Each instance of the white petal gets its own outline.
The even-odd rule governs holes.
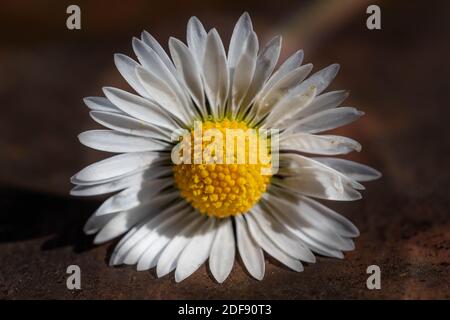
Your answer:
[[[156,160],[161,159],[162,155],[156,152],[150,152],[141,152],[121,154],[108,158],[92,164],[83,169],[71,178],[71,182],[79,184],[79,181],[96,182],[107,182],[103,180],[122,176],[147,167]]]
[[[136,224],[130,229],[126,232],[126,233],[119,241],[115,247],[113,252],[110,258],[109,265],[112,266],[114,265],[113,261],[116,257],[116,252],[118,248],[119,248],[131,238],[139,231],[142,230],[142,226],[143,226],[153,219],[155,218],[153,217],[152,217],[148,219],[142,219],[144,220]],[[104,216],[99,216],[102,217],[106,217],[110,215],[106,215]]]
[[[266,95],[266,94],[277,82],[283,78],[290,72],[300,66],[303,60],[304,54],[302,50],[299,50],[289,57],[267,81],[262,90],[258,93],[258,97],[262,97]]]
[[[307,197],[302,196],[280,189],[273,188],[265,197],[268,201],[281,206],[291,213],[293,217],[298,217],[300,223],[325,231],[335,233],[344,238],[359,236],[359,231],[349,220],[323,205],[316,201]]]
[[[231,271],[233,267],[235,256],[235,241],[232,223],[231,219],[223,219],[223,221],[220,221],[216,236],[213,243],[211,250],[209,261],[209,267],[213,276],[220,284],[227,278]]]
[[[166,112],[157,105],[148,100],[116,88],[106,87],[103,90],[108,99],[124,112],[137,119],[142,120],[155,125],[166,128],[171,131],[180,126],[170,117],[169,113]]]
[[[96,211],[96,215],[102,215],[109,214],[120,211],[128,210],[137,206],[162,199],[174,199],[179,196],[178,192],[172,192],[168,191],[161,194],[158,194],[161,190],[169,186],[173,185],[174,181],[171,177],[164,180],[157,179],[146,182],[142,185],[134,185],[107,199]]]
[[[149,219],[148,219],[138,226],[132,234],[121,240],[115,248],[110,260],[110,265],[115,265],[122,264],[127,254],[139,241],[141,239],[152,232],[157,226],[168,224],[173,222],[185,216],[189,211],[190,207],[183,201],[179,201],[175,203],[168,201],[163,208],[160,204],[155,205],[156,209],[153,210],[153,214],[149,215]]]
[[[335,243],[323,243],[322,239],[316,239],[305,233],[303,229],[304,225],[299,225],[297,221],[288,215],[282,210],[271,203],[265,200],[261,200],[264,204],[268,206],[273,212],[272,216],[276,219],[283,225],[293,234],[297,237],[304,243],[313,251],[320,254],[327,256],[338,258],[343,258],[343,255],[341,251],[335,247]]]
[[[207,112],[205,104],[204,90],[200,71],[194,57],[188,47],[183,43],[177,39],[173,38],[170,38],[169,43],[170,52],[178,73],[183,82],[197,106],[200,107],[203,116],[207,117]]]
[[[93,242],[96,244],[100,244],[108,241],[126,232],[132,228],[135,224],[143,220],[151,217],[150,211],[147,206],[142,206],[129,210],[121,212],[116,215],[104,226],[96,236]]]
[[[156,272],[158,277],[162,277],[170,272],[175,269],[177,261],[180,255],[183,250],[198,231],[203,225],[207,221],[200,216],[196,219],[195,219],[190,223],[178,234],[171,241],[164,250],[158,260]]]
[[[175,281],[180,282],[188,277],[198,269],[209,257],[211,250],[212,243],[216,234],[216,221],[214,218],[210,218],[194,236],[186,247],[182,252],[178,260],[175,273]]]
[[[172,238],[176,236],[183,228],[188,223],[196,218],[195,214],[190,206],[178,214],[173,214],[165,221],[157,225],[155,225],[151,232],[137,242],[127,253],[124,259],[123,258],[123,263],[130,265],[136,264],[147,249],[155,243],[161,237],[167,237]]]
[[[141,38],[143,42],[154,50],[158,55],[161,60],[165,65],[170,72],[175,76],[176,75],[176,71],[174,66],[169,57],[165,51],[156,39],[150,34],[146,31],[142,31]]]
[[[137,268],[137,271],[143,271],[148,270],[156,266],[159,258],[164,249],[171,240],[169,237],[163,234],[150,245],[139,258],[136,268]]]
[[[310,213],[316,220],[318,215],[319,215],[325,218],[327,224],[328,224],[340,235],[344,237],[349,237],[351,238],[358,237],[360,233],[357,227],[353,223],[343,216],[334,211],[315,200],[305,197],[301,197],[304,203],[309,206],[309,210],[305,210],[306,213]]]
[[[117,153],[153,151],[170,151],[170,145],[164,142],[153,139],[142,137],[134,136],[111,130],[89,130],[91,131],[86,131],[78,135],[78,139],[85,146],[98,150]]]
[[[315,86],[317,89],[317,94],[322,93],[329,85],[334,79],[338,72],[340,67],[339,64],[333,64],[317,72],[312,75],[301,84],[297,89],[298,91],[302,91],[311,86]]]
[[[317,161],[312,158],[306,157],[299,154],[295,152],[290,153],[290,152],[283,153],[280,154],[280,168],[279,172],[284,170],[287,167],[291,173],[293,167],[296,170],[300,170],[306,168],[316,168],[320,171],[329,171],[331,175],[335,175],[340,177],[345,184],[354,188],[358,190],[365,190],[364,186],[354,180],[351,179],[340,172]]]
[[[150,97],[138,79],[135,73],[135,68],[140,65],[128,56],[121,54],[114,54],[114,60],[117,68],[123,77],[137,93],[143,97]]]
[[[161,127],[121,114],[106,112],[94,111],[90,112],[90,116],[98,123],[110,129],[132,135],[151,138],[157,139],[165,141],[171,141],[170,136],[171,131]]]
[[[138,77],[153,100],[164,110],[180,123],[184,124],[185,126],[189,125],[191,118],[188,111],[190,109],[180,98],[170,85],[154,74],[143,68],[139,67],[136,71]]]
[[[361,199],[361,194],[354,188],[363,189],[365,188],[355,181],[350,179],[342,174],[316,161],[298,154],[288,154],[282,153],[280,156],[280,163],[287,161],[291,161],[291,166],[288,170],[286,175],[282,179],[275,177],[272,179],[274,184],[292,191],[313,197],[324,199],[340,201],[351,201]],[[279,170],[280,175],[283,174],[284,166]],[[296,174],[289,174],[294,172]]]
[[[172,166],[167,166],[155,165],[150,167],[146,170],[142,171],[125,176],[121,178],[104,183],[97,184],[81,185],[77,185],[71,190],[70,194],[76,196],[92,196],[104,194],[113,192],[118,191],[133,185],[138,185],[142,183],[142,181],[149,179],[163,178],[167,179],[172,178],[173,172]]]
[[[278,60],[281,48],[281,36],[277,36],[268,42],[258,55],[255,69],[252,82],[248,90],[245,98],[242,104],[243,108],[241,108],[240,115],[243,116],[249,107],[252,103],[258,93],[263,87],[270,75],[273,71],[275,67]]]
[[[113,214],[105,216],[101,216],[101,217],[95,215],[95,213],[90,216],[90,217],[85,224],[83,228],[84,233],[90,235],[97,233],[100,229],[104,227],[110,220],[114,218],[117,214]]]
[[[230,42],[228,53],[228,66],[230,69],[230,78],[233,79],[234,71],[240,59],[242,53],[244,49],[243,45],[246,41],[248,37],[253,30],[252,23],[249,14],[246,12],[244,12],[239,19],[236,24],[234,28]]]
[[[342,90],[338,91],[331,91],[320,95],[315,98],[312,103],[305,107],[301,111],[297,116],[303,118],[313,114],[319,112],[337,107],[349,96],[349,91]]]
[[[313,85],[305,91],[297,94],[288,95],[280,100],[273,108],[265,120],[262,127],[265,128],[272,127],[276,128],[280,128],[284,127],[285,123],[294,117],[303,108],[309,104],[313,101],[316,95],[316,89]]]
[[[255,103],[258,109],[258,116],[256,119],[258,120],[265,116],[275,105],[279,101],[294,90],[303,79],[309,74],[312,69],[312,64],[308,64],[297,68],[288,73],[275,84],[272,87],[264,96],[260,96]],[[297,92],[303,92],[302,90]]]
[[[364,113],[354,108],[348,107],[341,107],[339,108],[331,109],[316,113],[310,116],[295,122],[292,126],[287,129],[288,132],[301,132],[316,133],[325,131],[337,128],[343,126],[356,120],[364,114]]]
[[[271,239],[266,236],[262,231],[259,226],[253,218],[252,214],[246,214],[246,220],[251,234],[256,243],[264,249],[267,253],[280,262],[293,270],[299,272],[303,271],[303,267],[300,261],[293,258],[288,255],[273,243]]]
[[[208,98],[212,114],[214,117],[218,117],[224,110],[229,88],[229,81],[226,57],[224,47],[217,30],[213,29],[207,35],[205,54],[203,64],[203,74],[206,94]]]
[[[152,246],[158,238],[158,233],[154,232],[149,232],[151,233],[147,234],[138,241],[128,252],[128,253],[121,263],[128,265],[132,265],[136,264],[138,260],[148,248]]]
[[[205,50],[207,34],[202,24],[197,17],[190,17],[187,27],[187,42],[188,46],[192,53],[196,61],[199,68],[203,65],[204,49]]]
[[[177,78],[177,73],[172,73],[171,70],[173,70],[173,64],[169,61],[172,66],[172,68],[167,67],[157,52],[151,47],[146,44],[142,41],[136,38],[133,38],[133,48],[139,60],[144,68],[155,77],[166,84],[173,92],[176,96],[179,101],[186,107],[190,106],[186,98],[187,96],[184,90],[180,87],[179,82]],[[154,100],[156,96],[153,96],[146,86],[141,80],[142,85],[147,91]],[[136,67],[137,70],[141,67]],[[138,76],[139,79],[139,73]]]
[[[291,177],[287,177],[283,179],[274,179],[273,183],[283,188],[309,196],[321,199],[340,201],[352,201],[361,199],[361,194],[343,181],[342,177],[333,174],[326,170],[314,168],[304,168],[298,171],[298,175]]]
[[[336,158],[322,157],[318,157],[313,159],[318,161],[338,171],[352,179],[356,181],[370,181],[375,180],[381,177],[382,175],[380,172],[366,165],[361,164],[353,161],[342,159]]]
[[[233,74],[232,88],[232,92],[231,115],[236,116],[242,102],[251,84],[255,70],[256,64],[257,55],[259,47],[258,40],[255,32],[251,32],[244,43],[242,45],[242,51],[239,59]]]
[[[250,233],[246,222],[241,215],[235,217],[236,227],[237,240],[237,244],[238,250],[242,260],[248,271],[252,276],[258,280],[262,280],[264,276],[265,270],[265,265],[264,256],[263,252],[261,248],[255,241],[252,237]]]
[[[119,109],[106,98],[104,97],[87,97],[83,99],[84,102],[91,110],[96,111],[108,112],[116,114],[117,113],[122,114],[120,113],[124,113]]]
[[[156,226],[154,230],[161,229],[156,233],[157,237],[150,246],[146,248],[144,252],[140,256],[137,262],[137,270],[141,271],[150,269],[156,266],[160,256],[163,251],[169,242],[177,235],[182,231],[185,226],[198,217],[198,213],[194,212],[192,207],[188,207],[189,214],[184,213],[184,217],[179,219],[175,224],[170,225],[165,225],[162,229]],[[130,251],[129,255],[132,253]]]
[[[313,263],[316,261],[315,257],[309,249],[300,241],[294,238],[292,234],[287,230],[285,226],[280,224],[276,219],[274,219],[268,210],[256,204],[252,209],[252,213],[251,214],[267,237],[273,241],[277,246],[287,254],[292,257],[306,262]]]
[[[354,140],[346,137],[331,135],[315,135],[303,133],[297,133],[284,136],[280,139],[279,144],[280,150],[293,150],[306,153],[325,155],[331,155],[346,154],[355,150],[359,152],[361,149],[361,145]]]

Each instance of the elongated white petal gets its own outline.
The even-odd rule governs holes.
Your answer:
[[[144,246],[136,246],[128,252],[125,262],[137,262],[137,270],[141,271],[150,269],[156,266],[161,254],[169,242],[178,234],[182,231],[185,226],[198,217],[197,214],[192,207],[187,207],[188,214],[183,211],[183,217],[177,220],[174,220],[174,223],[163,223],[156,226],[152,229],[151,233],[155,235],[156,239],[144,250],[142,254],[133,256],[136,249],[140,250]],[[137,261],[135,260],[139,257]]]
[[[173,170],[171,166],[153,165],[155,166],[151,166],[146,170],[135,173],[104,183],[84,185],[77,185],[71,190],[70,194],[74,196],[95,196],[118,191],[126,188],[133,185],[137,185],[141,184],[144,180],[149,179],[154,179],[161,178],[161,180],[169,178],[172,179]]]
[[[212,114],[215,118],[219,116],[220,112],[224,110],[229,88],[229,81],[226,57],[224,46],[216,29],[212,29],[207,35],[205,52],[203,64],[203,76],[205,84],[205,89],[211,109]]]
[[[332,91],[324,93],[318,96],[307,106],[301,110],[297,117],[304,118],[315,113],[334,108],[339,106],[349,95],[349,91],[343,90],[337,91]]]
[[[272,215],[264,208],[259,205],[255,205],[252,209],[252,215],[253,217],[267,237],[273,241],[277,246],[287,254],[292,257],[306,262],[313,263],[316,261],[315,257],[309,249],[299,240],[294,238],[286,228],[285,226],[280,224],[276,219],[273,219]]]
[[[298,216],[300,219],[300,223],[319,229],[335,233],[345,238],[356,237],[359,235],[359,231],[349,220],[313,199],[303,196],[281,189],[276,188],[272,188],[265,197],[268,201],[272,201],[281,206],[286,207],[293,216],[293,217]]]
[[[136,224],[130,229],[126,232],[126,233],[119,241],[115,247],[109,261],[109,265],[112,266],[120,264],[121,263],[115,263],[117,259],[117,252],[124,244],[128,242],[128,240],[132,238],[136,233],[141,232],[142,232],[143,226],[147,224],[151,221],[158,217],[157,215],[156,217],[152,217],[148,219],[144,219],[140,222]],[[103,216],[98,216],[101,217],[106,217],[110,215],[105,215]]]
[[[131,234],[122,239],[115,248],[111,256],[110,265],[115,265],[122,264],[127,254],[139,241],[141,239],[152,232],[157,226],[168,224],[178,220],[186,215],[190,208],[184,201],[172,202],[169,201],[165,203],[163,208],[161,204],[157,204],[151,213],[154,215],[149,215],[149,218],[134,229]]]
[[[156,152],[139,152],[135,153],[129,153],[116,155],[92,164],[83,169],[73,176],[71,180],[75,183],[78,181],[99,182],[99,183],[106,179],[120,176],[147,167],[155,160],[159,159],[161,155]]]
[[[149,232],[151,233],[147,234],[140,239],[128,252],[126,256],[123,260],[122,263],[128,265],[134,265],[149,247],[150,247],[157,241],[159,237],[158,233],[154,232]]]
[[[190,17],[187,27],[187,42],[188,46],[192,53],[196,61],[199,68],[201,68],[203,64],[203,60],[206,43],[207,34],[200,20],[196,17]]]
[[[176,268],[176,264],[180,255],[183,250],[194,236],[198,230],[202,227],[205,222],[204,217],[199,217],[195,219],[184,228],[179,234],[174,237],[164,250],[158,260],[156,272],[158,277],[162,277],[164,276]]]
[[[173,88],[156,75],[149,72],[145,69],[140,67],[136,69],[136,71],[138,77],[153,100],[173,118],[185,125],[188,125],[191,121],[187,105],[182,102],[180,98],[173,89]]]
[[[225,219],[219,222],[219,225],[216,236],[212,245],[209,261],[209,267],[214,278],[220,283],[221,283],[227,278],[231,271],[233,267],[235,256],[235,240],[232,223],[231,219]]]
[[[278,69],[268,80],[262,89],[258,94],[258,97],[262,97],[266,95],[269,90],[280,80],[285,77],[288,73],[300,66],[303,60],[304,54],[302,50],[299,50],[292,55],[284,62],[282,64]]]
[[[308,64],[297,68],[293,70],[287,74],[276,83],[271,89],[267,91],[266,95],[259,97],[256,102],[258,110],[258,119],[259,119],[266,115],[275,105],[279,101],[289,93],[309,74],[312,69],[312,64]],[[305,88],[308,89],[309,87]]]
[[[177,262],[175,274],[175,281],[179,282],[187,278],[201,266],[209,257],[211,250],[212,243],[216,234],[216,220],[210,217],[207,222],[205,222],[203,227],[196,233],[182,252]]]
[[[123,258],[123,263],[130,265],[136,264],[147,249],[155,243],[161,237],[165,237],[166,235],[172,238],[182,230],[186,224],[190,224],[188,223],[198,217],[194,215],[192,208],[187,208],[180,213],[182,214],[173,214],[167,219],[160,224],[156,225],[151,229],[150,233],[136,243],[127,253],[124,259]]]
[[[293,234],[297,237],[304,243],[313,251],[320,254],[337,258],[343,258],[343,255],[340,249],[336,247],[336,242],[328,241],[320,237],[315,238],[309,234],[305,233],[305,229],[311,231],[311,229],[306,229],[305,224],[299,223],[299,221],[288,214],[280,208],[274,205],[265,199],[261,200],[263,204],[269,207],[273,212],[272,216],[276,219],[283,225]],[[340,241],[344,240],[341,237],[339,240]],[[325,234],[322,232],[321,236]]]
[[[169,57],[165,51],[159,43],[151,34],[146,31],[142,31],[141,38],[143,42],[154,50],[170,72],[175,76],[176,75],[176,71],[174,66]]]
[[[265,270],[265,265],[264,256],[263,252],[261,248],[255,241],[252,237],[248,229],[247,223],[241,215],[235,217],[236,226],[237,244],[238,250],[242,260],[246,268],[251,275],[258,280],[262,280],[264,276]]]
[[[287,121],[291,119],[303,108],[312,102],[315,97],[316,93],[316,89],[313,85],[305,91],[294,95],[288,95],[280,101],[274,106],[272,110],[264,121],[263,128],[273,127],[278,128],[284,127],[284,125]]]
[[[304,168],[316,168],[320,171],[329,171],[331,175],[336,175],[342,178],[342,182],[343,181],[348,185],[358,190],[365,190],[364,186],[354,180],[350,178],[338,171],[332,168],[327,166],[322,163],[311,158],[302,156],[296,152],[284,152],[280,154],[280,170],[284,170],[285,168],[292,169],[300,170]]]
[[[331,109],[316,113],[310,116],[300,120],[292,124],[293,125],[286,130],[289,132],[299,132],[316,133],[334,129],[342,126],[352,122],[356,120],[364,114],[364,113],[354,108],[348,107],[341,107],[339,108]]]
[[[242,53],[244,49],[243,45],[253,30],[252,23],[249,14],[246,12],[244,12],[239,19],[236,24],[234,28],[230,42],[228,53],[228,66],[230,70],[230,78],[233,79],[234,71],[238,64]]]
[[[84,233],[88,235],[91,235],[96,233],[102,228],[111,220],[118,214],[113,214],[105,216],[96,216],[94,212],[90,217],[85,224],[83,228]]]
[[[101,229],[94,239],[94,243],[97,244],[105,243],[106,242],[121,235],[129,230],[137,223],[145,219],[151,218],[151,212],[147,206],[143,206],[121,212],[116,215]]]
[[[152,138],[169,142],[171,141],[170,134],[172,132],[165,128],[156,126],[156,125],[148,123],[138,119],[136,119],[126,115],[108,112],[93,111],[89,114],[96,122],[110,129],[118,131],[127,134],[143,137]]]
[[[178,192],[169,192],[158,195],[159,191],[169,186],[173,183],[173,179],[169,178],[164,180],[158,179],[145,182],[141,185],[134,185],[107,199],[96,211],[96,215],[103,215],[115,212],[127,210],[152,201],[156,202],[159,199],[175,198],[178,196]]]
[[[315,86],[317,90],[317,94],[322,93],[329,85],[334,79],[338,72],[340,67],[339,64],[333,64],[317,72],[312,75],[301,84],[296,90],[303,91],[307,88],[311,86]]]
[[[170,158],[169,153],[165,152],[160,154],[148,164],[133,170],[126,172],[122,174],[114,175],[104,179],[94,180],[83,180],[76,177],[75,175],[71,177],[70,182],[81,187],[93,187],[103,185],[118,183],[122,180],[135,175],[143,174],[147,175],[148,171],[151,177],[160,177],[166,174],[165,172],[161,176],[159,173],[155,173],[154,170],[150,170],[153,168],[165,167],[160,169],[165,171],[165,169],[170,163]]]
[[[280,150],[293,150],[306,153],[325,155],[331,155],[346,154],[355,150],[359,152],[361,149],[361,145],[354,140],[346,137],[331,135],[315,135],[303,133],[294,133],[296,134],[287,135],[282,138],[279,143]]]
[[[166,128],[172,131],[180,126],[171,118],[169,114],[163,110],[157,105],[144,98],[138,96],[116,88],[106,87],[103,90],[108,99],[124,112],[137,119],[159,126]]]
[[[282,39],[281,36],[276,36],[266,44],[266,45],[260,52],[257,57],[256,65],[252,81],[244,100],[242,103],[242,107],[239,114],[242,117],[253,102],[256,96],[260,91],[273,71],[275,67],[279,57],[281,48],[281,43]]]
[[[233,73],[232,90],[231,115],[236,116],[243,100],[251,84],[255,70],[256,64],[257,55],[259,47],[258,40],[255,32],[251,32],[247,38],[239,59],[237,63],[236,68]]]
[[[153,139],[135,136],[126,134],[111,130],[91,130],[79,134],[78,139],[84,145],[97,150],[118,153],[133,152],[156,151],[170,151],[169,144]]]
[[[207,117],[207,112],[205,104],[204,90],[200,71],[193,55],[187,46],[177,39],[171,37],[169,41],[169,46],[172,58],[175,64],[177,71],[185,86],[189,92],[192,98],[201,111],[203,116]]]
[[[148,270],[156,266],[161,253],[167,245],[171,240],[166,234],[163,234],[150,245],[139,258],[136,268],[137,268],[137,271],[143,271]]]
[[[87,107],[88,106],[91,110],[95,111],[99,111],[112,113],[116,113],[123,114],[122,110],[119,109],[105,97],[87,97],[83,99],[83,100]]]
[[[144,68],[156,78],[165,83],[169,87],[180,102],[186,107],[190,106],[185,98],[187,97],[185,91],[179,86],[179,82],[177,78],[177,73],[172,73],[171,70],[173,68],[168,68],[157,52],[151,47],[146,44],[142,41],[136,38],[133,38],[133,48],[139,60]],[[149,90],[145,83],[140,79],[143,86],[147,91],[154,100],[155,98]],[[136,69],[140,69],[137,66]],[[138,76],[139,79],[139,73]]]
[[[256,243],[265,251],[274,258],[291,269],[295,271],[299,272],[303,271],[303,267],[300,261],[293,258],[288,255],[275,245],[273,241],[264,234],[262,230],[259,226],[254,219],[252,215],[248,214],[246,216],[246,220],[251,234]]]
[[[126,55],[120,54],[115,54],[114,57],[115,64],[117,68],[123,77],[137,93],[143,97],[149,98],[149,95],[143,87],[141,83],[138,79],[135,73],[135,67],[141,66],[135,61]]]
[[[308,168],[303,168],[297,176],[291,177],[287,177],[281,180],[276,179],[273,183],[284,188],[309,196],[321,199],[340,201],[352,201],[361,199],[361,194],[350,186],[345,184],[340,176],[334,175],[328,171],[322,169]]]
[[[382,176],[380,172],[366,165],[361,164],[353,161],[342,159],[337,158],[321,157],[317,157],[313,159],[318,161],[342,173],[347,176],[356,181],[370,181],[378,179]]]
[[[361,194],[355,190],[355,186],[362,187],[356,182],[350,179],[336,171],[324,166],[317,162],[308,158],[295,154],[280,154],[280,160],[288,157],[300,165],[297,169],[297,175],[284,177],[284,179],[274,178],[273,183],[277,185],[296,192],[313,197],[324,199],[340,201],[351,201],[361,199]]]

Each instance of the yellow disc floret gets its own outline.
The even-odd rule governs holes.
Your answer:
[[[266,190],[270,179],[270,152],[269,143],[260,136],[258,131],[250,129],[245,122],[225,119],[220,121],[205,121],[200,123],[200,132],[198,126],[194,127],[186,138],[191,142],[188,146],[190,154],[189,161],[174,165],[174,175],[176,183],[183,197],[203,214],[220,218],[232,216],[247,212],[261,197]]]

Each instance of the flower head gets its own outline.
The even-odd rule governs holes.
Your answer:
[[[111,264],[137,264],[137,270],[147,270],[156,266],[157,276],[164,276],[174,270],[176,282],[185,279],[207,260],[212,273],[218,282],[223,282],[232,270],[237,249],[249,273],[257,279],[263,279],[265,267],[264,251],[294,271],[303,271],[302,262],[316,262],[312,252],[342,259],[343,252],[354,249],[352,238],[359,235],[357,228],[347,219],[321,204],[312,198],[344,201],[360,199],[361,182],[379,178],[379,172],[367,166],[331,156],[345,154],[361,148],[356,141],[342,136],[317,134],[350,123],[364,114],[351,107],[339,107],[348,95],[346,91],[324,92],[337,73],[339,65],[332,65],[311,75],[312,64],[302,65],[303,51],[297,51],[275,71],[281,47],[281,37],[275,37],[260,49],[249,15],[245,12],[237,22],[227,52],[215,28],[207,32],[197,18],[190,18],[187,30],[187,45],[173,37],[169,39],[170,57],[149,33],[143,32],[141,38],[133,38],[133,46],[138,62],[122,54],[115,54],[116,67],[137,94],[110,87],[103,88],[105,97],[89,97],[84,100],[94,120],[109,129],[83,132],[79,137],[81,143],[92,148],[118,154],[88,166],[72,177],[73,195],[90,196],[115,193],[104,202],[86,223],[85,232],[89,234],[97,233],[94,243],[102,243],[124,234],[111,256]],[[320,157],[306,157],[309,153]]]

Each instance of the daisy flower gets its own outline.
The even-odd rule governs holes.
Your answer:
[[[208,260],[211,273],[218,282],[222,282],[229,276],[238,253],[250,275],[261,281],[265,272],[265,252],[294,271],[303,271],[302,262],[315,263],[315,254],[343,259],[343,252],[355,249],[352,238],[359,236],[358,229],[348,220],[314,199],[349,201],[360,199],[361,181],[373,180],[381,176],[379,172],[367,166],[332,156],[361,150],[359,142],[345,137],[320,133],[345,125],[359,118],[363,113],[351,107],[339,107],[348,95],[347,91],[323,92],[338,73],[339,66],[334,64],[311,75],[312,64],[302,65],[303,51],[297,51],[276,69],[281,47],[281,37],[276,37],[260,48],[248,14],[244,12],[235,26],[227,52],[216,29],[207,32],[199,20],[192,16],[187,25],[187,45],[174,37],[169,40],[170,57],[155,39],[145,31],[131,42],[138,61],[122,54],[115,54],[115,63],[119,71],[136,93],[110,87],[103,87],[104,97],[89,97],[84,100],[93,119],[107,129],[87,131],[78,136],[82,144],[95,149],[118,154],[88,166],[73,176],[70,181],[75,185],[70,194],[78,196],[93,196],[113,193],[87,221],[84,230],[87,234],[96,234],[94,241],[97,245],[123,235],[111,256],[110,265],[137,265],[137,270],[148,270],[155,267],[157,276],[161,277],[175,270],[175,281],[182,281]],[[220,163],[214,149],[209,159],[202,158],[202,149],[207,149],[206,128],[223,134],[231,129],[277,129],[266,140],[278,144],[254,149],[247,146],[248,138],[237,142],[247,160],[258,151],[272,160],[268,163],[258,159],[254,162]],[[188,147],[179,153],[194,162],[174,163],[173,156],[184,142]],[[234,161],[239,155],[234,146],[229,153]],[[257,133],[252,137],[262,144],[264,137]],[[195,137],[195,123],[203,128]]]

